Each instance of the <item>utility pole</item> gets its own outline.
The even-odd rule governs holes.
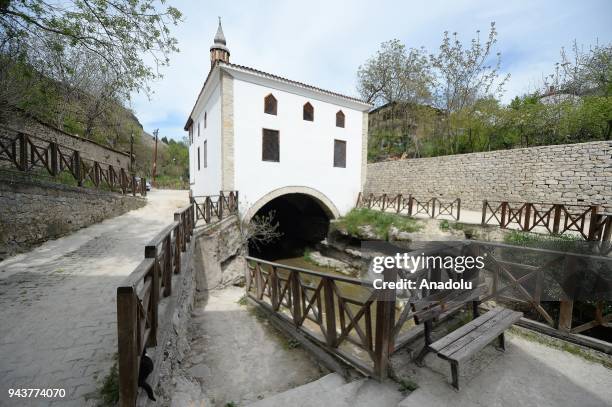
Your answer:
[[[135,160],[134,153],[134,134],[132,131],[130,139],[130,166],[129,171],[133,173],[134,171],[134,164]]]
[[[152,180],[152,185],[155,186],[155,182],[157,163],[157,155],[158,137],[159,129],[155,129],[153,133],[155,136],[155,140],[154,155],[153,159]]]

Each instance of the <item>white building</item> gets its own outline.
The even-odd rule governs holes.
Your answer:
[[[367,153],[367,129],[369,104],[353,98],[229,62],[230,53],[220,23],[210,51],[211,68],[185,126],[190,142],[190,187],[192,196],[218,195],[220,191],[239,190],[240,211],[248,220],[269,201],[286,194],[304,194],[314,199],[331,218],[343,214],[352,208],[365,181]]]

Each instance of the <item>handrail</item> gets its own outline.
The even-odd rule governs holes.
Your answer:
[[[141,178],[140,182],[137,181],[135,175],[123,167],[83,157],[81,151],[27,133],[8,129],[16,133],[13,137],[5,135],[0,136],[0,160],[10,162],[17,170],[28,173],[37,168],[43,169],[54,178],[65,171],[72,176],[79,186],[83,186],[84,182],[89,181],[97,188],[105,184],[112,190],[118,187],[123,195],[130,191],[134,197],[137,192],[146,197],[146,178]]]
[[[175,212],[173,222],[165,227],[149,241],[145,247],[145,257],[117,289],[117,314],[120,405],[132,407],[136,404],[140,358],[146,348],[156,346],[158,339],[158,307],[162,297],[166,297],[172,294],[172,275],[181,272],[181,253],[187,251],[186,242],[190,241],[195,227],[194,216],[194,205],[189,205]]]
[[[431,218],[438,218],[441,216],[449,216],[457,221],[460,219],[461,205],[461,198],[445,198],[441,197],[423,198],[410,194],[405,195],[401,193],[393,195],[389,195],[386,193],[376,195],[372,193],[366,194],[359,192],[355,207],[360,208],[376,209],[386,213],[390,208],[397,214],[403,214],[408,216],[412,216],[420,214],[425,214]]]

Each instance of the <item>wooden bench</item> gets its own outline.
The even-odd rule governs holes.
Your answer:
[[[437,341],[429,345],[430,350],[436,352],[438,356],[450,362],[452,377],[452,384],[455,389],[459,391],[459,364],[467,360],[490,343],[497,338],[498,342],[498,349],[505,350],[505,343],[504,332],[522,317],[523,313],[514,311],[501,307],[496,307],[466,324]]]

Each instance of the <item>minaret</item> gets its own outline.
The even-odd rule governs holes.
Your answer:
[[[226,40],[222,28],[221,23],[221,19],[219,16],[219,23],[218,28],[216,34],[214,38],[214,43],[210,48],[211,70],[217,61],[229,63],[229,58],[230,54],[229,50],[226,46]]]

